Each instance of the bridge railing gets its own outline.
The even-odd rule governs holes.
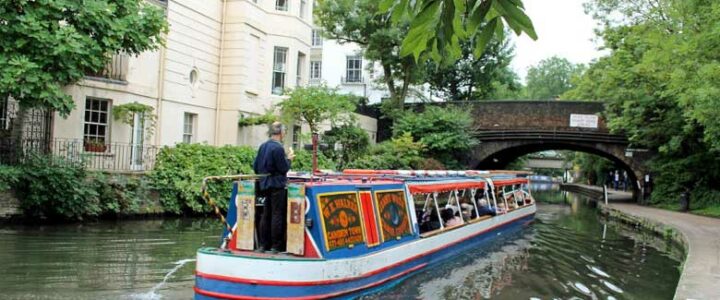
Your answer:
[[[597,132],[575,131],[551,130],[493,130],[491,131],[478,131],[474,134],[478,139],[486,141],[495,140],[516,140],[520,139],[531,140],[553,140],[576,141],[599,142],[621,144],[628,144],[627,136],[621,135]]]

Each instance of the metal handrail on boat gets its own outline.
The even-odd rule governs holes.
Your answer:
[[[212,198],[207,191],[208,181],[213,180],[222,180],[231,179],[235,180],[244,179],[256,179],[264,177],[269,175],[264,174],[256,175],[239,174],[237,175],[230,175],[214,176],[210,176],[203,178],[201,187],[201,191],[202,197],[213,209],[216,215],[221,221],[225,226],[232,236],[233,229],[227,221],[225,217],[220,211],[220,209],[215,202],[215,199]]]

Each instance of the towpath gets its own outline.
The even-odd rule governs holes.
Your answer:
[[[706,299],[710,300],[720,299],[720,219],[642,206],[632,203],[609,202],[609,207],[622,213],[647,220],[651,222],[663,224],[674,228],[684,235],[687,246],[687,255],[674,299]],[[609,195],[609,200],[624,200],[629,193],[611,191]],[[603,190],[599,187],[577,185],[592,190]]]

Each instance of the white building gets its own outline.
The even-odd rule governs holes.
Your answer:
[[[166,10],[169,30],[165,47],[159,51],[144,53],[136,58],[117,54],[104,72],[90,76],[78,84],[68,87],[67,91],[74,99],[77,108],[66,118],[54,116],[52,134],[55,139],[80,141],[82,150],[104,157],[107,162],[127,164],[146,153],[142,149],[147,145],[172,145],[183,142],[202,142],[214,145],[246,145],[255,146],[267,138],[267,129],[262,126],[238,127],[238,119],[244,116],[263,114],[284,98],[280,94],[283,89],[308,84],[317,71],[315,62],[325,54],[325,49],[313,45],[311,0],[173,0],[165,1],[147,0]],[[135,128],[114,120],[111,115],[114,106],[135,102],[152,106],[157,117],[154,133],[151,137],[143,130],[138,116]],[[124,143],[133,145],[129,159],[119,154],[113,147],[89,148],[88,141],[106,145]],[[360,71],[342,85],[362,89],[366,74]],[[360,116],[360,124],[374,137],[377,131],[376,120]],[[330,74],[339,82],[344,75],[335,72],[331,64],[325,64],[323,72]],[[299,134],[293,134],[286,143],[297,142]],[[329,57],[345,57],[341,54]]]
[[[310,65],[310,79],[312,84],[324,83],[331,87],[339,87],[340,91],[366,98],[370,104],[378,103],[384,99],[390,97],[389,91],[382,80],[383,76],[382,68],[379,63],[370,61],[363,57],[362,48],[354,43],[341,43],[334,40],[322,39],[319,29],[313,29],[313,50]],[[440,101],[431,95],[429,86],[412,86],[405,102],[422,102],[427,100]]]

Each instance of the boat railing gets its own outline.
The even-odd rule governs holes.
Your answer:
[[[203,178],[201,186],[201,193],[202,197],[212,208],[215,214],[221,221],[229,233],[229,236],[231,236],[233,232],[233,228],[227,221],[224,215],[220,210],[219,206],[216,204],[216,200],[212,197],[210,195],[208,191],[208,183],[212,181],[225,180],[232,180],[255,179],[259,179],[268,175],[262,174],[258,175],[252,174],[238,174],[236,175],[232,175],[210,176]]]

